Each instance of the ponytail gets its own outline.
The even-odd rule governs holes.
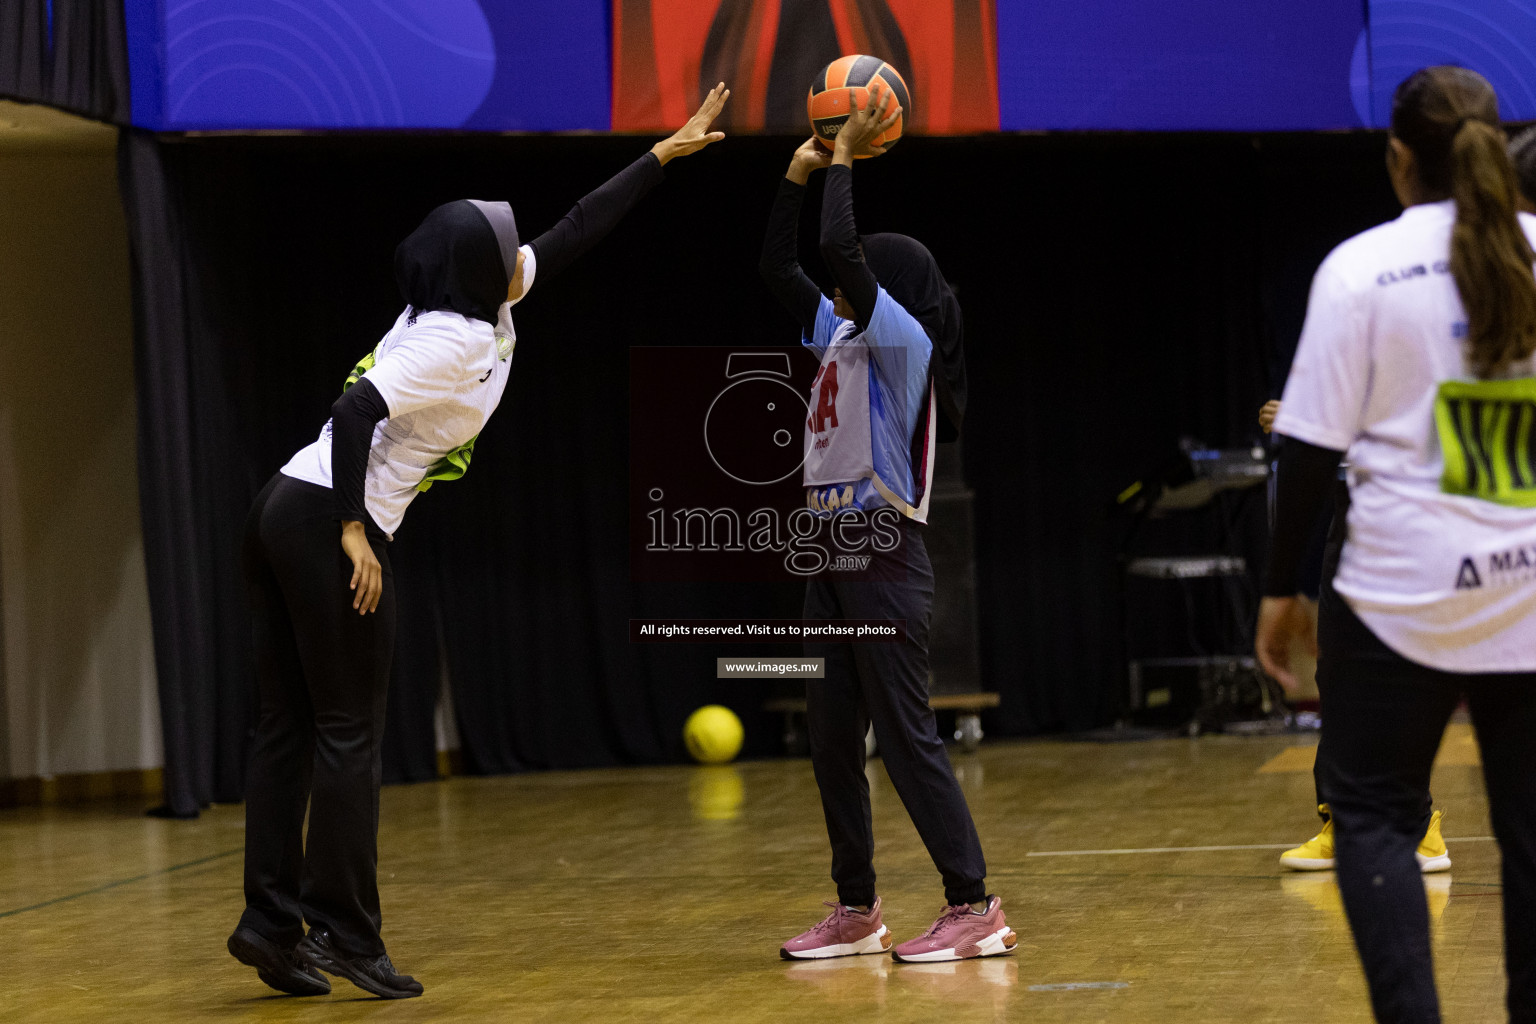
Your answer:
[[[1467,314],[1467,360],[1478,377],[1499,377],[1514,363],[1536,354],[1536,258],[1516,213],[1519,187],[1499,123],[1498,98],[1485,78],[1473,71],[1452,65],[1422,68],[1403,81],[1394,93],[1391,131],[1414,155],[1420,184],[1433,196],[1454,198],[1457,212],[1451,243],[1450,269]]]
[[[1512,363],[1530,357],[1536,350],[1536,277],[1532,277],[1536,256],[1516,217],[1518,186],[1503,133],[1498,127],[1477,119],[1466,119],[1453,134],[1450,155],[1450,184],[1458,211],[1451,241],[1450,268],[1468,317],[1467,356],[1474,372],[1483,379],[1500,375]]]

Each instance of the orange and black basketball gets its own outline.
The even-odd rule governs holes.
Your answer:
[[[837,134],[850,116],[850,90],[856,110],[870,102],[878,103],[887,89],[894,93],[895,103],[901,107],[902,113],[891,127],[874,140],[874,145],[890,146],[901,137],[905,121],[910,109],[910,93],[903,78],[892,65],[876,57],[864,55],[848,55],[831,62],[814,78],[807,98],[807,109],[815,137],[829,149],[834,145]]]

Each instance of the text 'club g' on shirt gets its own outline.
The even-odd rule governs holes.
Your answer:
[[[1422,665],[1462,673],[1536,670],[1536,370],[1530,359],[1514,366],[1500,380],[1482,381],[1473,374],[1465,358],[1466,315],[1448,265],[1455,201],[1410,206],[1397,218],[1345,241],[1325,259],[1314,279],[1303,331],[1274,429],[1278,433],[1348,454],[1351,499],[1348,532],[1334,586],[1369,628],[1394,651]],[[1536,241],[1536,218],[1521,214],[1521,226]]]
[[[813,335],[801,340],[821,361],[812,393],[806,426],[803,477],[809,508],[820,515],[890,506],[918,522],[926,522],[935,440],[933,398],[928,373],[933,344],[919,322],[880,287],[868,329],[860,333],[856,323],[837,317],[832,300],[821,297]],[[918,465],[914,467],[913,437],[921,417],[927,424]]]
[[[508,382],[516,338],[510,315],[511,303],[502,303],[496,326],[449,311],[422,312],[410,323],[410,309],[403,310],[375,351],[375,362],[365,375],[386,402],[390,415],[376,425],[368,457],[364,498],[367,512],[391,540],[419,487],[443,457],[475,439],[499,404]],[[327,420],[318,439],[294,455],[281,471],[292,477],[332,488],[332,422]],[[524,245],[522,300],[531,291],[538,267],[533,248]]]

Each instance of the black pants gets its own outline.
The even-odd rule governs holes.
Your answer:
[[[1350,503],[1348,484],[1341,480],[1334,483],[1334,511],[1328,527],[1327,537],[1323,550],[1318,596],[1318,610],[1319,620],[1328,612],[1331,605],[1343,600],[1332,587],[1341,556],[1343,543],[1347,536],[1347,519]],[[1320,734],[1314,761],[1314,783],[1316,803],[1320,806],[1326,802],[1322,794],[1322,780],[1326,767],[1325,759],[1327,747]],[[1319,686],[1319,706],[1321,711],[1321,686]]]
[[[1320,675],[1327,701],[1322,736],[1330,751],[1320,783],[1335,820],[1337,880],[1369,985],[1376,1019],[1383,1024],[1417,1024],[1440,1021],[1432,964],[1426,901],[1415,850],[1423,831],[1422,809],[1434,757],[1449,717],[1463,697],[1468,701],[1480,743],[1493,828],[1501,851],[1509,1018],[1518,1024],[1536,1023],[1536,741],[1536,672],[1512,674],[1455,674],[1409,662],[1385,646],[1341,599],[1324,606],[1320,624]]]
[[[384,953],[376,878],[376,855],[383,728],[395,623],[395,592],[383,536],[369,523],[369,540],[383,570],[383,593],[376,612],[361,616],[351,607],[351,562],[343,552],[330,489],[277,474],[258,496],[247,523],[243,554],[253,625],[261,710],[246,783],[245,925],[284,947],[303,937],[303,923],[330,931],[338,948],[350,958]],[[302,834],[306,806],[309,810],[308,842]]]
[[[871,724],[890,779],[942,876],[948,904],[975,903],[985,898],[985,863],[976,830],[962,792],[954,776],[928,700],[928,634],[934,590],[933,574],[919,525],[903,519],[901,543],[893,553],[874,552],[867,583],[814,578],[807,584],[804,619],[904,619],[908,636],[904,643],[805,643],[805,655],[825,658],[825,679],[807,681],[808,727],[811,755],[833,853],[832,874],[842,904],[865,905],[875,900],[874,844],[868,783],[865,771],[865,734]]]
[[[1322,550],[1320,581],[1318,591],[1318,609],[1319,619],[1330,613],[1330,605],[1344,602],[1334,589],[1333,585],[1347,532],[1347,518],[1350,507],[1350,495],[1347,483],[1342,479],[1336,481],[1333,491],[1334,509],[1328,527],[1326,541]],[[1328,745],[1320,734],[1314,762],[1315,802],[1320,806],[1325,804],[1322,780],[1327,768]],[[1426,786],[1421,805],[1422,826],[1420,834],[1427,828],[1432,815],[1433,799],[1430,790]],[[1322,695],[1319,685],[1319,702],[1321,711]]]

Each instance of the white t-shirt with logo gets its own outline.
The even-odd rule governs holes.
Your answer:
[[[1408,207],[1399,218],[1349,239],[1327,256],[1314,277],[1306,320],[1274,430],[1313,444],[1347,452],[1351,497],[1348,530],[1334,587],[1385,645],[1411,661],[1447,671],[1468,673],[1536,670],[1536,383],[1531,359],[1514,366],[1496,382],[1480,382],[1465,360],[1466,315],[1448,265],[1455,204],[1449,201]],[[1536,217],[1520,215],[1525,233],[1536,243]]]
[[[376,348],[374,365],[364,374],[384,399],[390,414],[374,428],[365,477],[365,509],[391,540],[419,486],[441,459],[477,436],[499,403],[509,378],[516,337],[510,315],[511,302],[501,305],[496,326],[449,311],[419,313],[411,324],[408,307]],[[285,475],[332,488],[332,422],[328,419],[317,440],[299,451],[281,470]],[[536,270],[532,248],[524,246],[523,292],[519,302],[531,290]]]

